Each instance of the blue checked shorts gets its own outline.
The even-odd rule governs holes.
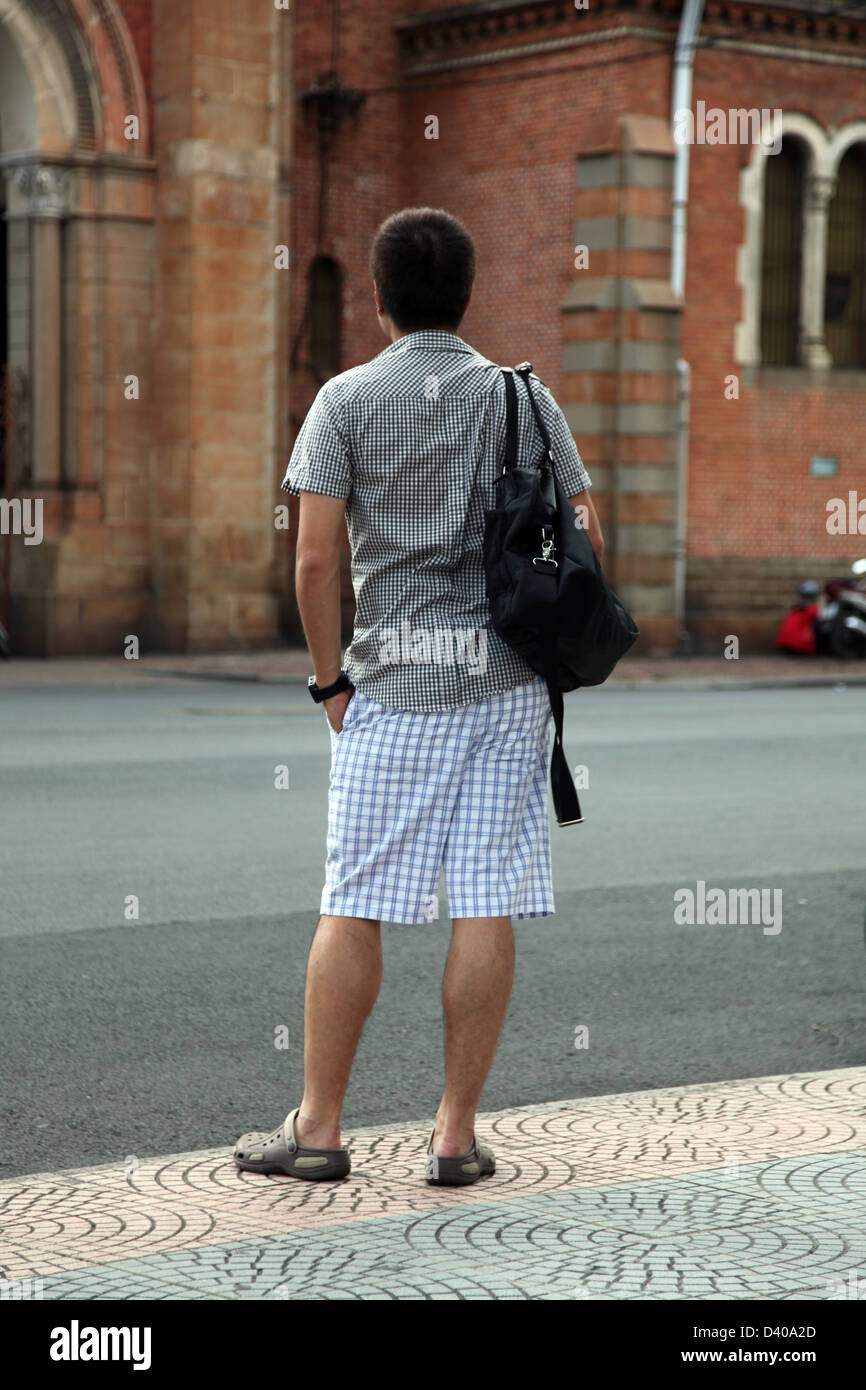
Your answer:
[[[430,713],[388,707],[367,698],[357,688],[347,707],[341,732],[331,732],[326,878],[320,913],[418,925],[438,917],[439,879],[444,871],[450,918],[511,916],[520,919],[551,915],[555,910],[552,888],[547,791],[551,713],[545,683],[539,678],[475,703]]]

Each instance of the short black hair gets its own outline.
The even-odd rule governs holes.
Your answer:
[[[475,276],[475,250],[471,235],[460,221],[442,209],[422,207],[405,209],[385,219],[376,233],[371,252],[371,270],[384,310],[398,328],[405,332],[431,327],[458,327],[465,313]]]

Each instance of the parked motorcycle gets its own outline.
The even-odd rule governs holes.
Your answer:
[[[827,581],[825,585],[826,601],[821,605],[815,624],[815,630],[818,649],[840,659],[866,658],[866,556],[854,562],[851,575]]]
[[[822,602],[820,584],[810,579],[799,586],[798,601],[783,621],[777,634],[776,645],[779,650],[800,654],[820,653],[840,659],[866,658],[866,557],[853,562],[851,575],[826,581],[824,588],[825,597]]]

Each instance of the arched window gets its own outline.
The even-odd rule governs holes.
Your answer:
[[[824,313],[825,341],[835,367],[866,368],[866,220],[866,145],[859,143],[849,147],[839,165],[835,194],[829,206],[828,221]]]
[[[797,365],[799,361],[799,339],[803,204],[805,181],[805,153],[800,140],[786,138],[777,154],[766,156],[761,283],[761,359],[766,365]]]
[[[336,261],[326,256],[319,256],[312,261],[309,273],[310,317],[310,367],[316,377],[323,380],[338,373],[340,369],[341,291],[342,274]]]

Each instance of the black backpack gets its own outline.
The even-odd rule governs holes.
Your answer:
[[[555,472],[550,438],[529,384],[530,363],[502,369],[505,379],[507,413],[504,467],[497,480],[494,509],[486,511],[483,552],[492,627],[546,682],[556,730],[549,774],[558,825],[581,823],[583,816],[563,747],[563,692],[603,683],[639,634],[633,619],[608,586],[589,539]],[[517,463],[518,420],[515,373],[523,377],[544,449],[537,465]]]

